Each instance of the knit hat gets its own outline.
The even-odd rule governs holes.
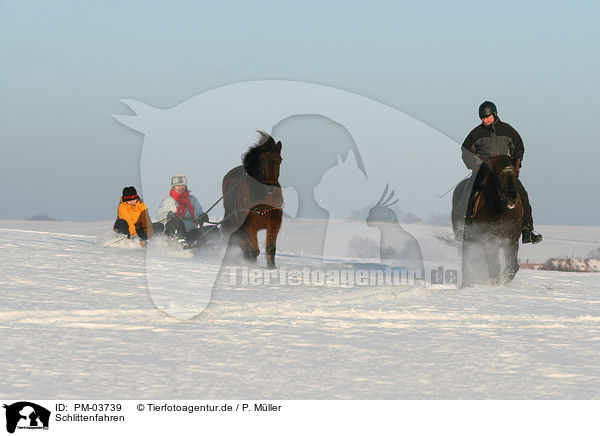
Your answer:
[[[172,188],[176,186],[187,186],[187,178],[182,174],[177,174],[171,178],[171,186]]]
[[[131,186],[130,187],[126,187],[123,189],[122,196],[122,201],[129,201],[137,199],[139,199],[139,197],[135,188],[135,187]]]

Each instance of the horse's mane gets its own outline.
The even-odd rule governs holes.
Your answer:
[[[505,166],[514,164],[513,159],[508,155],[498,155],[487,158],[488,164],[489,167],[497,165]]]
[[[243,166],[247,174],[253,177],[256,177],[256,170],[259,165],[259,158],[261,153],[266,152],[277,152],[277,146],[273,138],[268,134],[259,130],[258,132],[260,136],[259,140],[255,145],[250,147],[246,153],[242,157]]]
[[[513,159],[508,155],[495,155],[487,158],[484,164],[486,168],[486,174],[481,183],[482,185],[486,185],[489,183],[495,183],[495,179],[493,178],[492,173],[498,169],[514,164]]]

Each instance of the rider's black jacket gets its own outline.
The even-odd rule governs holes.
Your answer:
[[[495,115],[495,121],[491,125],[486,126],[482,123],[473,129],[466,138],[461,147],[462,153],[462,158],[467,168],[471,169],[475,163],[479,163],[481,159],[493,156],[506,154],[512,157],[515,164],[519,161],[519,166],[521,165],[524,152],[524,147],[523,142],[518,132],[510,125],[501,121]]]

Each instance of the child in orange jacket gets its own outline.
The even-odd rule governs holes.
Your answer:
[[[164,228],[163,223],[152,223],[148,211],[147,207],[141,200],[137,193],[135,187],[131,186],[123,189],[121,200],[118,207],[118,215],[113,228],[114,231],[125,235],[132,239],[139,239],[143,242],[153,237],[155,232],[161,233]]]

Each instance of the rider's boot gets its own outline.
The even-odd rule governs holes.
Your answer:
[[[522,241],[524,244],[529,243],[536,244],[542,241],[543,240],[543,236],[541,234],[537,233],[532,230],[526,228],[522,230]]]

